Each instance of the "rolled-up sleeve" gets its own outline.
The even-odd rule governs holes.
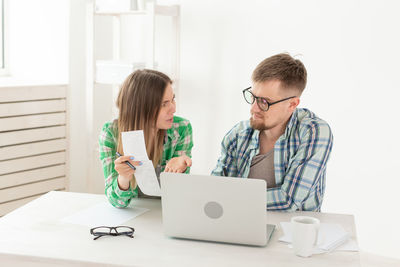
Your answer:
[[[113,131],[110,123],[106,123],[103,128],[100,134],[99,139],[99,146],[100,158],[102,165],[105,181],[105,193],[109,201],[112,205],[116,207],[121,208],[128,206],[132,198],[137,197],[137,190],[129,188],[129,189],[125,191],[120,189],[118,185],[118,172],[114,168],[114,161],[116,158],[116,144]]]

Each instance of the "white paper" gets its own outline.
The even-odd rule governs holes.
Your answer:
[[[349,239],[349,240],[342,245],[341,245],[334,250],[336,251],[359,251],[358,243],[353,239]]]
[[[138,130],[136,131],[122,132],[122,142],[124,153],[124,155],[129,155],[134,156],[136,162],[137,161],[148,161],[149,159],[148,157],[144,139],[144,135],[143,130]]]
[[[326,253],[334,250],[349,251],[358,251],[358,246],[354,239],[350,239],[349,233],[345,231],[341,225],[337,224],[321,223],[318,236],[317,247],[314,252],[314,254]],[[278,240],[280,241],[290,243],[292,242],[292,231],[290,222],[280,222],[284,235]]]
[[[139,131],[122,132],[122,142],[124,153],[124,155],[128,155],[133,156],[135,161],[140,161],[144,164],[136,167],[135,175],[136,181],[139,187],[144,194],[152,196],[161,196],[161,191],[160,187],[155,171],[152,161],[148,157],[145,145],[143,130],[137,130]]]
[[[140,215],[149,210],[150,209],[138,207],[130,207],[122,209],[116,208],[109,203],[105,201],[95,205],[63,218],[60,222],[67,223],[83,225],[91,227],[102,226],[116,226],[121,225],[126,222]]]

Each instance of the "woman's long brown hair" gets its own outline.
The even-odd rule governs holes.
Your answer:
[[[123,155],[121,132],[137,130],[143,130],[147,153],[154,166],[157,166],[161,158],[163,150],[163,141],[165,134],[165,130],[157,130],[156,123],[165,90],[168,85],[172,83],[171,79],[166,75],[160,72],[153,70],[146,69],[142,70],[138,70],[129,75],[124,82],[120,90],[116,103],[119,110],[119,115],[117,120],[119,133],[117,151]]]

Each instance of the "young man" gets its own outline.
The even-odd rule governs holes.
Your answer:
[[[287,54],[278,54],[264,60],[257,66],[252,75],[253,86],[242,91],[245,99],[251,106],[250,112],[251,116],[250,120],[240,122],[227,133],[222,142],[221,156],[211,175],[264,179],[267,183],[267,209],[293,211],[297,210],[320,211],[324,195],[326,166],[332,148],[333,138],[329,125],[309,110],[297,107],[300,101],[300,97],[306,85],[307,75],[306,69],[300,60],[296,60]]]

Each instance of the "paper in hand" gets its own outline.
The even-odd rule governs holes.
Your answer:
[[[143,130],[138,130],[136,131],[122,132],[122,143],[123,147],[124,155],[130,155],[135,157],[135,161],[140,161],[144,164],[136,167],[135,175],[136,181],[140,189],[144,194],[152,196],[161,196],[161,191],[160,187],[154,168],[152,161],[148,157],[145,144],[144,135]]]

